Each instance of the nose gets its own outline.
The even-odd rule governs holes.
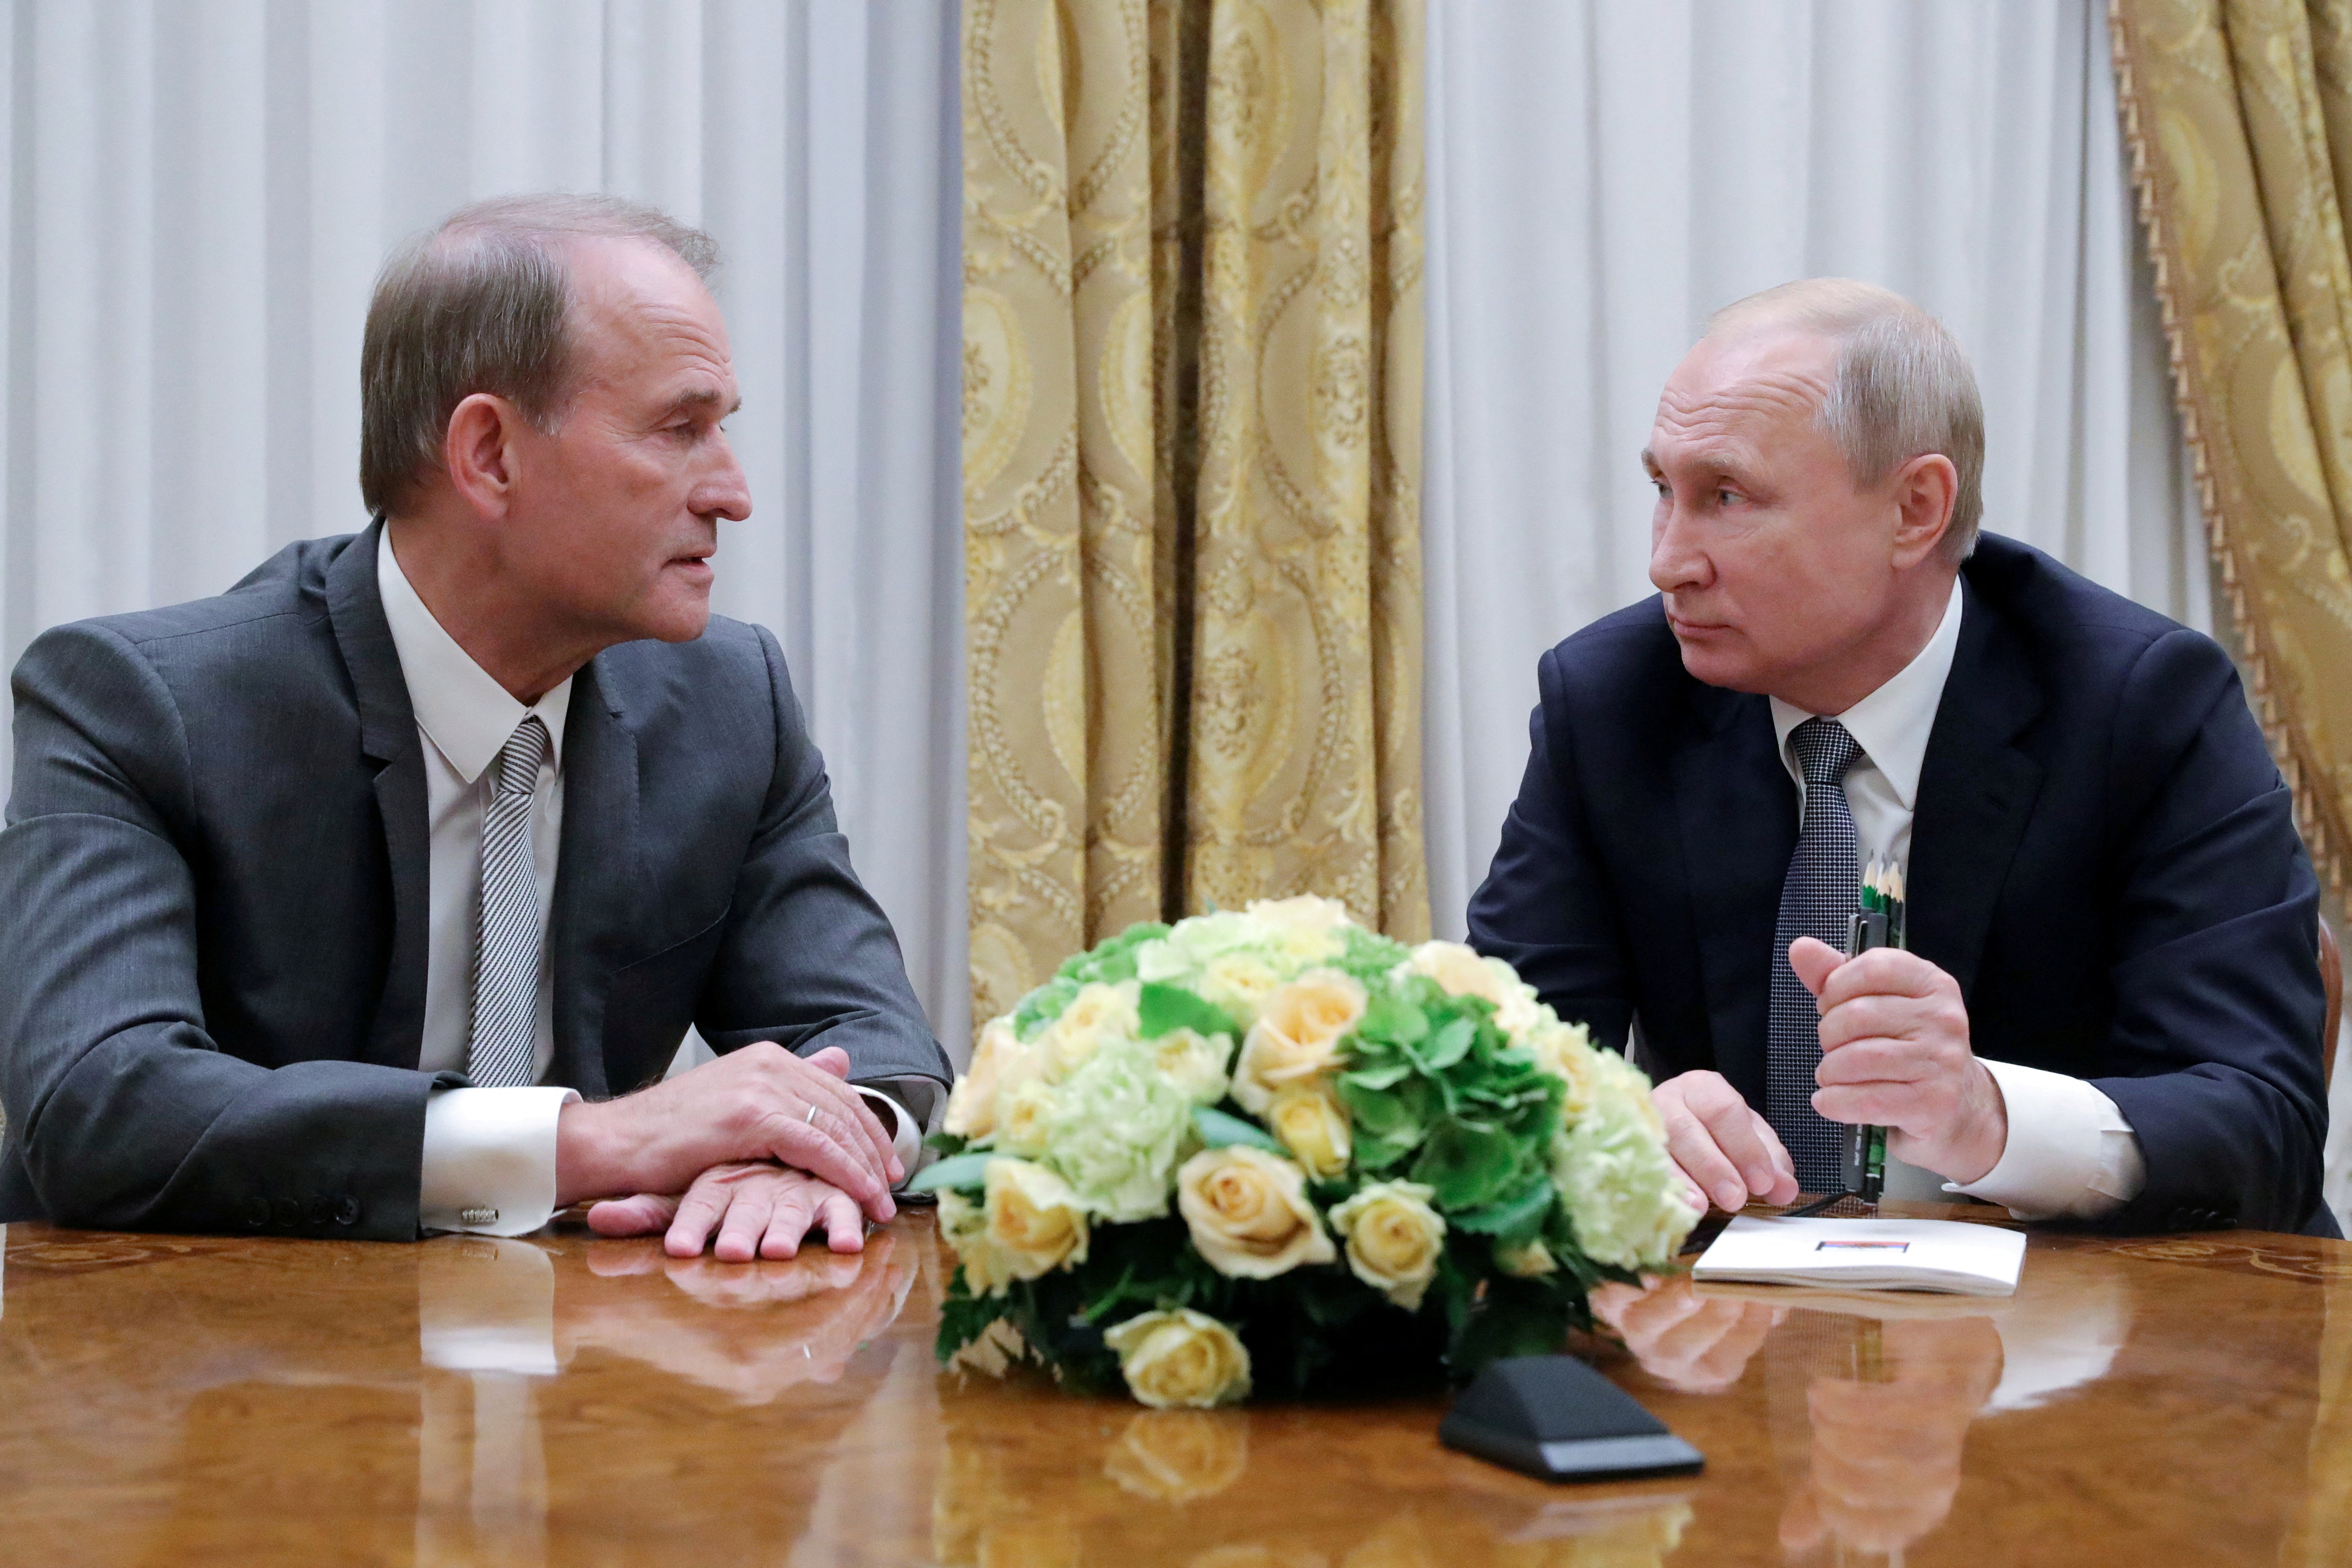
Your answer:
[[[1675,500],[1670,495],[1660,500],[1654,525],[1653,549],[1649,567],[1650,581],[1662,592],[1671,594],[1704,588],[1712,578],[1711,563],[1695,538],[1691,523]]]
[[[751,516],[752,505],[747,479],[723,431],[715,434],[715,459],[707,472],[698,479],[688,500],[689,510],[698,516],[739,522]]]

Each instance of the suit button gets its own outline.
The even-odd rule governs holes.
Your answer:
[[[261,1228],[268,1223],[270,1213],[269,1200],[262,1196],[254,1196],[247,1204],[244,1219],[249,1228]]]
[[[301,1217],[301,1205],[299,1200],[289,1196],[277,1199],[274,1206],[276,1221],[280,1227],[290,1228],[299,1224]]]
[[[2188,1230],[2195,1227],[2193,1212],[2185,1208],[2176,1208],[2168,1214],[2164,1226],[2169,1230]]]
[[[336,1224],[347,1226],[357,1224],[361,1214],[361,1205],[355,1197],[345,1195],[339,1201],[334,1209],[333,1219]]]
[[[329,1223],[332,1213],[333,1202],[327,1194],[316,1193],[309,1203],[307,1215],[308,1224],[312,1226],[321,1226]]]

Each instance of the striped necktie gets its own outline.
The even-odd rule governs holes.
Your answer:
[[[1785,879],[1776,927],[1770,977],[1766,1119],[1790,1153],[1801,1190],[1816,1194],[1838,1190],[1842,1180],[1842,1127],[1822,1117],[1810,1103],[1822,1054],[1817,1004],[1789,965],[1789,950],[1796,937],[1811,935],[1843,952],[1860,884],[1858,836],[1844,789],[1844,774],[1863,754],[1861,745],[1835,721],[1813,717],[1796,726],[1789,739],[1805,782],[1801,832]]]
[[[541,943],[530,818],[533,793],[551,742],[543,721],[532,714],[520,723],[492,764],[492,791],[483,823],[472,1037],[467,1072],[476,1085],[485,1087],[528,1086],[534,1079],[535,1017]]]

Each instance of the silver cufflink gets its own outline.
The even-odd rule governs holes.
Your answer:
[[[483,1206],[472,1206],[460,1210],[460,1220],[467,1225],[477,1226],[497,1223],[499,1212],[496,1207]]]

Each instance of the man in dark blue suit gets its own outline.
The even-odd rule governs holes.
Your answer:
[[[1983,421],[1971,371],[1948,332],[1914,305],[1877,288],[1825,279],[1784,286],[1725,310],[1666,384],[1644,461],[1658,489],[1651,575],[1662,594],[1580,630],[1543,657],[1528,770],[1468,920],[1473,945],[1512,963],[1549,1004],[1613,1046],[1637,1035],[1676,1159],[1697,1190],[1725,1207],[1832,1189],[1841,1122],[1888,1126],[1892,1155],[2019,1214],[2154,1231],[2237,1226],[2336,1234],[2319,1194],[2325,1128],[2315,879],[2280,779],[2225,654],[2210,639],[2101,589],[2029,547],[1979,531]],[[1870,860],[1894,865],[1907,880],[1910,947],[1846,961],[1835,945]]]

